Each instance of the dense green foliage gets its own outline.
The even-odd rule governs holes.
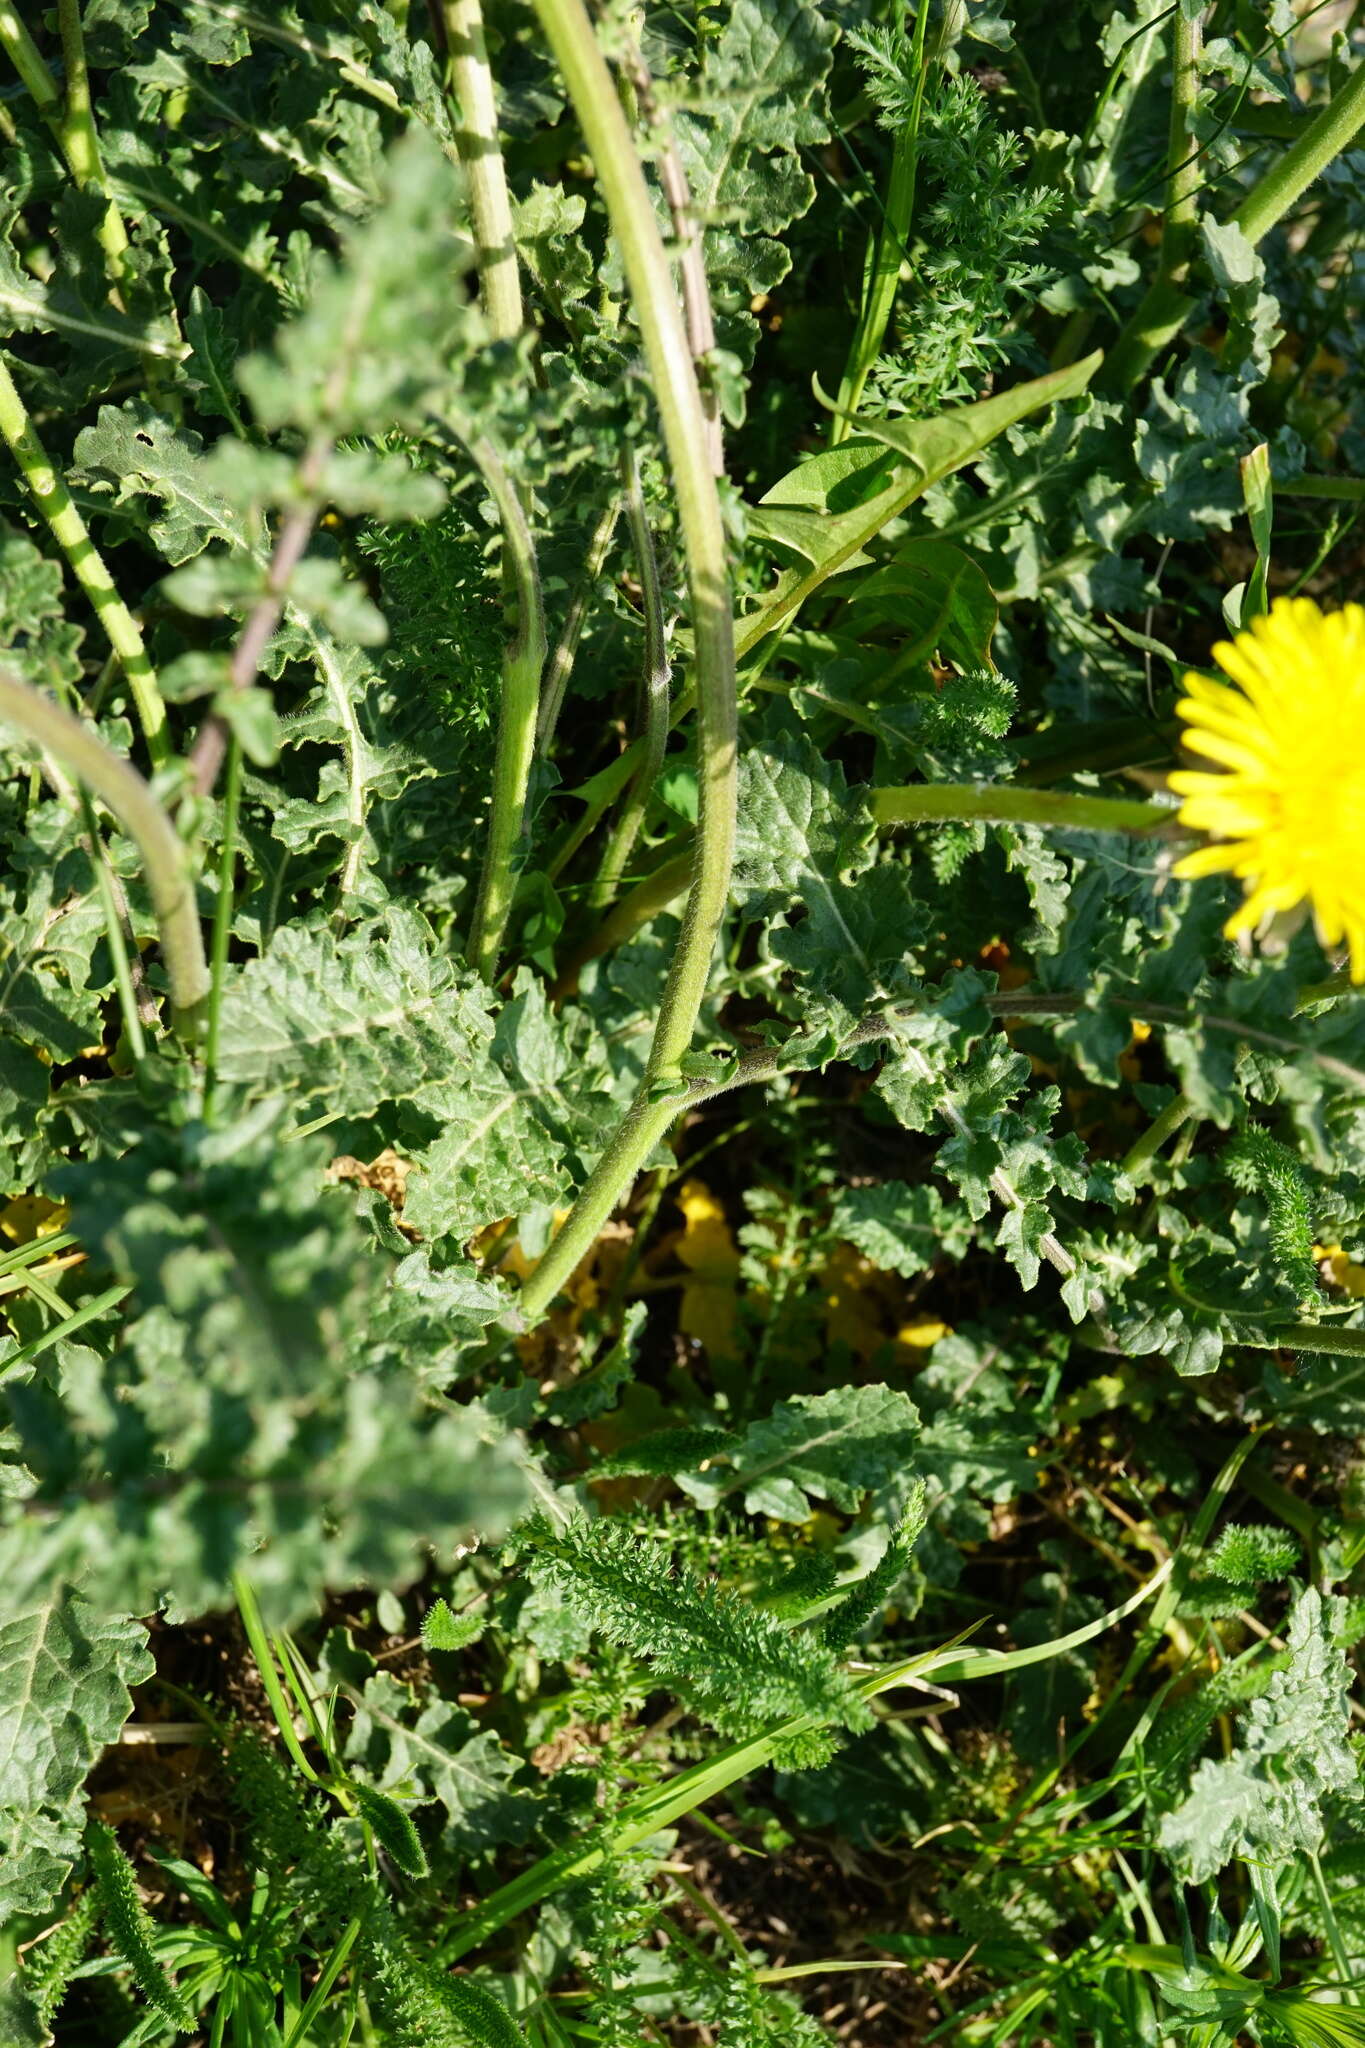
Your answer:
[[[1175,876],[1180,679],[1281,593],[1336,607],[1359,596],[1365,382],[1360,360],[1365,8],[1345,0],[667,0],[69,0],[0,4],[0,1540],[0,2048],[457,2048],[824,2043],[1365,2044],[1365,1814],[1350,1661],[1365,1631],[1365,1004],[1304,913],[1230,941],[1234,884]]]

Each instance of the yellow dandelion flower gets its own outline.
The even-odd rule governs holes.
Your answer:
[[[1230,684],[1197,673],[1185,676],[1187,695],[1178,705],[1189,750],[1219,764],[1222,772],[1181,771],[1169,783],[1183,798],[1181,822],[1215,839],[1178,862],[1175,874],[1192,878],[1227,871],[1245,883],[1245,899],[1225,929],[1230,937],[1251,932],[1268,916],[1308,901],[1324,946],[1348,945],[1352,980],[1365,982],[1365,607],[1354,603],[1327,615],[1310,599],[1279,599],[1234,640],[1212,650]]]

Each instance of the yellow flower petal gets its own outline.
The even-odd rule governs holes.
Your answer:
[[[1235,937],[1254,931],[1266,917],[1309,901],[1320,938],[1329,947],[1347,946],[1352,978],[1365,983],[1365,607],[1355,604],[1325,615],[1311,598],[1280,599],[1233,641],[1217,644],[1213,656],[1229,682],[1190,672],[1179,707],[1187,750],[1219,765],[1220,771],[1184,770],[1170,778],[1171,788],[1182,797],[1181,821],[1214,841],[1182,857],[1174,872],[1189,880],[1225,871],[1246,884],[1247,895],[1225,929]]]

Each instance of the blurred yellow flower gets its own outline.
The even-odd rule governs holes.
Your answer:
[[[1309,598],[1279,599],[1234,640],[1212,650],[1230,684],[1194,673],[1186,676],[1187,695],[1178,705],[1189,750],[1219,764],[1222,772],[1181,771],[1170,778],[1171,788],[1184,797],[1180,820],[1217,841],[1181,859],[1174,873],[1191,878],[1228,871],[1245,884],[1246,898],[1226,927],[1229,937],[1251,932],[1269,915],[1309,901],[1324,946],[1348,945],[1352,980],[1365,982],[1365,607],[1354,603],[1327,615]]]

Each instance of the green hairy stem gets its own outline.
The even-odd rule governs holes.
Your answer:
[[[498,733],[488,834],[469,944],[470,962],[486,981],[494,977],[515,892],[514,855],[522,833],[539,715],[541,678],[547,650],[542,599],[534,543],[524,507],[491,445],[484,441],[472,452],[497,503],[503,525],[505,577],[517,619],[503,662]],[[522,332],[524,317],[511,208],[499,138],[497,109],[479,0],[445,0],[444,17],[450,53],[452,87],[459,104],[459,151],[466,178],[479,264],[482,306],[493,340],[512,341]]]
[[[666,985],[640,1096],[616,1132],[560,1232],[523,1290],[523,1308],[529,1318],[542,1314],[596,1238],[601,1227],[672,1122],[680,1105],[672,1081],[691,1043],[727,901],[734,846],[737,778],[733,615],[724,530],[716,481],[707,458],[707,423],[684,321],[646,182],[609,72],[581,0],[535,0],[536,9],[585,135],[622,257],[652,377],[678,509],[691,603],[698,712],[699,810],[696,857],[683,928]]]
[[[611,902],[627,869],[653,788],[663,765],[669,730],[669,668],[666,627],[657,561],[646,513],[637,462],[632,452],[626,459],[625,505],[643,598],[645,633],[645,658],[642,682],[644,748],[589,897],[590,908],[601,909]]]
[[[0,671],[0,717],[54,756],[73,776],[97,795],[140,849],[156,918],[172,996],[172,1022],[177,1033],[188,1045],[196,1042],[210,982],[199,923],[188,851],[142,776],[111,752],[85,724],[8,672]]]
[[[129,238],[103,168],[93,113],[81,21],[81,0],[59,0],[58,17],[63,53],[66,91],[60,138],[69,167],[78,185],[93,187],[104,194],[106,205],[98,233],[116,289],[122,283]]]
[[[473,452],[499,509],[517,623],[504,655],[491,810],[485,856],[469,943],[469,960],[485,981],[493,979],[515,893],[514,855],[523,830],[531,764],[534,757],[540,681],[546,653],[544,613],[534,543],[524,509],[502,463],[487,442],[479,442]]]
[[[937,821],[1032,824],[1063,829],[1149,832],[1174,824],[1175,813],[1166,805],[1138,800],[1102,798],[1078,793],[1005,785],[920,784],[901,787],[875,788],[868,793],[869,807],[878,826]]]
[[[498,115],[480,0],[444,0],[444,19],[449,50],[452,84],[459,114],[457,144],[466,181],[478,255],[483,308],[494,340],[512,340],[523,331],[524,316],[511,208],[499,138]]]
[[[61,136],[61,98],[53,76],[12,0],[0,0],[0,42],[40,113],[60,142]]]
[[[95,545],[63,479],[44,450],[6,364],[0,358],[0,432],[10,448],[36,504],[92,606],[127,679],[154,767],[164,766],[170,755],[165,709],[156,675],[137,623],[119,595],[109,571]]]

